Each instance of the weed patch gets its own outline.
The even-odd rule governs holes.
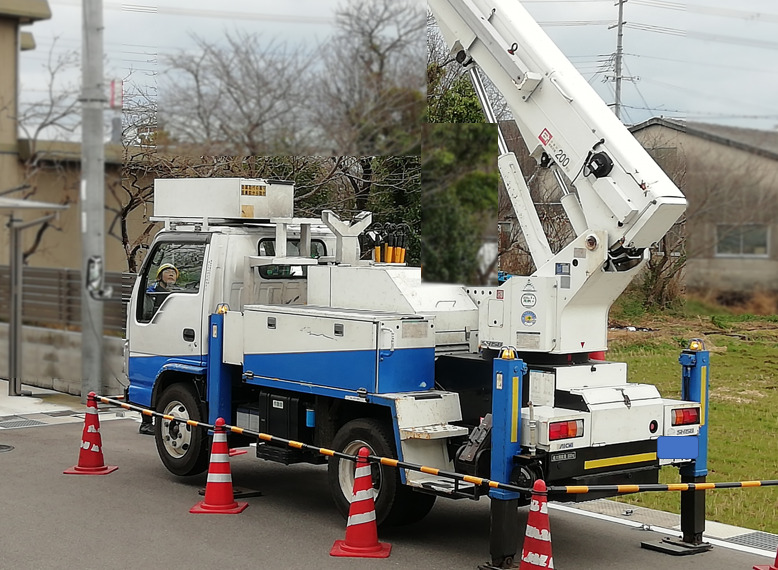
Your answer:
[[[680,398],[681,381],[680,352],[690,338],[702,338],[711,352],[710,379],[708,481],[719,482],[778,478],[778,333],[777,315],[734,314],[723,310],[711,315],[691,314],[688,302],[685,317],[647,315],[632,322],[632,326],[651,328],[651,332],[610,331],[608,360],[627,362],[630,382],[655,384],[664,397]],[[778,498],[778,487],[706,491],[706,517],[710,520],[778,534],[778,520],[775,515]],[[676,513],[680,512],[680,494],[669,493],[645,493],[619,497],[622,502]],[[681,482],[677,467],[667,466],[660,471],[660,481],[664,483]]]

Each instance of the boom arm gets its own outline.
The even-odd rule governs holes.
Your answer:
[[[550,159],[574,183],[587,229],[607,231],[609,250],[646,248],[660,239],[683,213],[686,203],[684,196],[632,136],[517,0],[428,0],[446,41],[461,63],[478,65],[504,96],[531,154],[537,161]]]
[[[446,41],[463,66],[479,66],[505,98],[531,155],[542,165],[565,173],[578,193],[565,192],[562,201],[577,237],[556,255],[551,253],[515,157],[501,144],[500,169],[537,268],[532,276],[509,279],[479,310],[479,337],[484,346],[514,345],[522,351],[561,354],[597,351],[607,349],[607,317],[610,306],[648,260],[648,247],[659,240],[683,213],[687,202],[681,192],[638,143],[517,0],[427,0]],[[483,89],[475,85],[483,101]]]

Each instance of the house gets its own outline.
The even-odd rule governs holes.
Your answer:
[[[630,128],[633,134],[682,189],[687,198],[685,253],[688,257],[684,275],[686,288],[734,292],[750,292],[756,290],[778,291],[778,131],[766,131],[658,118],[653,118]]]

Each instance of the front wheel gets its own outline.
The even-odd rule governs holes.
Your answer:
[[[155,436],[158,453],[165,467],[172,473],[179,476],[195,475],[203,472],[208,466],[208,439],[204,429],[187,425],[186,420],[203,421],[204,413],[193,386],[178,382],[166,388],[159,399],[157,410],[164,414],[178,418],[183,421],[173,421],[157,417],[155,428]]]
[[[398,469],[371,463],[371,468],[375,498],[376,521],[378,525],[397,525],[410,524],[420,520],[429,513],[435,501],[434,495],[414,491],[410,488],[402,484]],[[395,447],[386,424],[377,420],[364,418],[350,421],[338,430],[332,445],[333,449],[350,455],[356,455],[361,447],[367,447],[371,455],[386,457],[396,457]],[[353,461],[330,457],[328,461],[328,480],[330,491],[337,508],[344,517],[348,517],[351,498],[353,494],[355,465]]]

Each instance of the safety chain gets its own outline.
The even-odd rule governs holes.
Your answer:
[[[778,486],[778,480],[754,480],[756,481],[659,484],[622,485],[558,486],[547,486],[547,494],[582,494],[600,492],[617,493],[697,491],[730,488],[741,488]],[[529,495],[533,493],[532,489],[499,482],[484,478],[476,477],[406,462],[391,458],[369,455],[368,461],[392,467],[402,468],[473,484],[479,487],[484,486]],[[225,424],[224,428],[234,433],[253,436],[262,441],[287,446],[295,449],[315,452],[326,456],[349,460],[356,462],[359,457],[329,449],[316,447],[308,444]],[[95,398],[101,402],[116,405],[126,409],[139,412],[143,415],[159,417],[169,421],[185,423],[190,426],[214,430],[216,426],[206,423],[193,420],[186,420],[123,402],[121,396],[112,398],[96,395]]]

